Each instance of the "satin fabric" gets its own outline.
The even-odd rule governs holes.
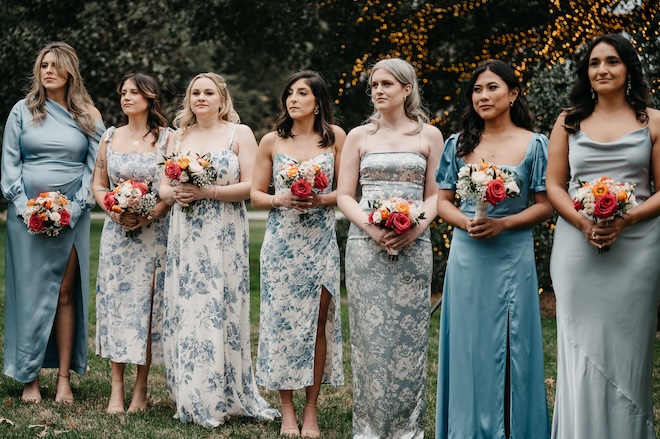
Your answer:
[[[546,399],[537,274],[535,265],[534,242],[531,229],[508,230],[491,239],[476,241],[463,230],[455,227],[445,277],[441,311],[436,418],[436,439],[505,438],[505,406],[507,345],[510,357],[510,439],[548,438],[550,432]],[[537,134],[532,137],[523,161],[517,166],[499,166],[516,173],[521,191],[520,197],[506,199],[494,207],[488,205],[488,217],[499,218],[517,213],[527,208],[529,198],[535,192],[545,192],[545,169],[547,161],[547,137]],[[447,141],[436,175],[439,189],[455,190],[459,170],[466,162],[456,156],[457,135],[453,135]],[[474,215],[475,202],[461,202],[460,210],[470,217]]]
[[[4,132],[2,158],[2,192],[8,200],[5,276],[5,313],[4,374],[25,383],[34,381],[42,367],[58,367],[58,354],[52,330],[57,307],[60,287],[72,248],[77,251],[79,269],[74,288],[75,324],[71,369],[82,375],[87,365],[87,324],[89,293],[89,208],[94,204],[89,192],[92,172],[100,138],[105,129],[99,121],[94,137],[86,135],[67,111],[54,101],[48,100],[45,105],[46,117],[42,124],[32,122],[32,116],[22,99],[11,110]],[[57,237],[30,235],[20,216],[25,209],[28,200],[44,191],[60,191],[71,201],[72,213],[70,227],[63,229]]]
[[[580,231],[562,219],[557,223],[551,258],[551,271],[557,304],[557,389],[553,420],[552,437],[558,439],[580,438],[625,439],[655,438],[652,399],[652,374],[653,348],[656,331],[658,302],[660,298],[660,271],[657,266],[660,254],[660,217],[627,227],[612,245],[609,252],[601,254],[588,242]],[[573,197],[581,182],[607,175],[618,181],[635,183],[635,195],[641,203],[650,195],[652,145],[648,128],[644,127],[627,134],[614,142],[597,142],[581,131],[569,137],[569,157],[570,171],[569,194]]]

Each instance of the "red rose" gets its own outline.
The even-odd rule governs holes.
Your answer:
[[[141,182],[136,181],[132,181],[132,187],[140,190],[143,196],[147,194],[148,190],[148,186],[145,184]]]
[[[579,201],[577,199],[573,199],[573,205],[575,209],[575,210],[579,211],[584,209],[584,205]]]
[[[39,214],[35,214],[30,217],[29,224],[29,228],[34,231],[37,232],[43,230],[44,226],[44,222],[41,218]]]
[[[386,227],[393,229],[397,234],[402,234],[410,230],[412,223],[410,219],[407,214],[399,212],[395,212],[390,214],[388,218],[386,223]]]
[[[64,209],[60,209],[59,214],[60,212],[60,222],[62,226],[67,226],[70,224],[70,220],[71,216],[68,210]]]
[[[182,171],[178,164],[173,161],[170,161],[167,165],[165,169],[165,174],[169,179],[174,180],[179,180]]]
[[[326,175],[323,171],[320,171],[316,174],[314,182],[314,187],[319,190],[322,191],[328,187],[329,183],[328,177]]]
[[[612,193],[608,193],[596,199],[595,203],[594,212],[594,217],[601,219],[612,217],[618,208],[618,204],[616,195]]]
[[[291,185],[290,189],[293,195],[300,197],[307,197],[311,194],[312,188],[310,184],[304,179],[299,179]]]
[[[368,216],[368,223],[373,224],[374,224],[373,219],[374,211],[371,211]]]
[[[116,203],[115,196],[114,192],[107,192],[105,196],[104,197],[104,206],[107,211],[110,211],[112,208]]]
[[[502,181],[496,179],[492,180],[487,184],[485,196],[487,201],[493,206],[494,206],[506,198],[506,189]]]

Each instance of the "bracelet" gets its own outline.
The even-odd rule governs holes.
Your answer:
[[[270,203],[272,207],[272,208],[276,208],[279,207],[275,205],[275,201],[276,195],[273,195],[271,199]]]
[[[214,187],[213,197],[214,201],[216,199],[217,189],[217,185],[212,186]]]

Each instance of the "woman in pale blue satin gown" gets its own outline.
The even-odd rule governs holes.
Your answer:
[[[651,182],[660,183],[660,112],[648,107],[648,94],[637,52],[626,38],[620,35],[608,34],[596,38],[589,46],[577,67],[577,79],[570,96],[572,105],[560,115],[551,134],[547,178],[547,191],[551,202],[560,215],[555,232],[551,261],[551,272],[557,305],[557,386],[552,431],[552,438],[647,439],[655,437],[652,396],[653,351],[660,291],[660,217],[660,194],[651,192]],[[573,208],[572,198],[582,183],[603,176],[635,184],[635,196],[640,204],[626,215],[598,225]]]
[[[136,364],[137,371],[128,412],[142,411],[147,408],[147,386],[149,370],[152,363],[162,363],[162,307],[169,212],[170,206],[159,198],[148,217],[125,211],[120,213],[108,210],[104,204],[104,196],[115,186],[127,180],[149,183],[157,197],[162,173],[162,162],[169,134],[168,121],[160,102],[160,89],[154,78],[142,73],[125,75],[118,88],[122,110],[126,116],[126,124],[117,128],[111,127],[106,131],[100,144],[92,187],[97,202],[107,213],[101,236],[96,291],[96,354],[111,361],[111,394],[106,411],[111,414],[124,412],[124,372],[126,363]]]
[[[540,315],[532,226],[550,217],[552,210],[545,193],[545,169],[547,157],[547,137],[531,132],[532,118],[521,93],[520,84],[511,67],[501,60],[489,60],[477,67],[465,91],[468,106],[463,114],[461,131],[447,140],[436,178],[439,188],[438,215],[454,227],[443,290],[439,348],[436,429],[436,439],[505,438],[547,439],[550,434],[545,387]],[[467,163],[478,163],[484,160],[510,171],[518,181],[520,197],[505,199],[495,206],[488,206],[487,218],[474,220],[475,202],[462,200],[458,209],[454,203],[459,170]]]
[[[104,130],[100,115],[83,85],[77,55],[68,44],[57,42],[48,45],[39,53],[34,66],[32,87],[26,98],[18,102],[10,112],[4,132],[2,158],[2,192],[9,202],[7,220],[4,373],[25,384],[22,400],[41,402],[38,378],[41,368],[59,368],[55,399],[59,402],[70,403],[74,401],[69,381],[70,369],[84,375],[87,365],[87,329],[89,274],[89,209],[93,203],[89,190],[99,139]],[[45,191],[61,191],[71,202],[71,222],[55,238],[29,234],[21,216],[29,199]]]
[[[443,137],[438,129],[426,124],[428,119],[421,103],[417,78],[413,67],[404,60],[395,58],[380,61],[373,67],[369,82],[374,112],[365,124],[352,130],[347,137],[342,154],[338,186],[338,206],[351,222],[345,260],[352,353],[351,363],[353,382],[353,435],[354,439],[423,438],[425,421],[429,305],[433,255],[428,224],[436,218],[437,187],[433,177],[443,147]],[[413,202],[426,217],[407,232],[400,235],[368,223],[368,216],[372,203],[392,196],[401,197]],[[358,184],[361,188],[361,196],[356,200]],[[398,252],[398,260],[389,257]]]
[[[258,149],[251,193],[251,202],[254,207],[270,209],[260,256],[261,278],[261,298],[257,383],[280,392],[282,419],[280,434],[294,436],[300,435],[293,404],[293,390],[305,388],[306,399],[302,417],[302,436],[320,437],[317,415],[317,402],[322,383],[338,386],[343,384],[342,344],[340,306],[340,260],[335,225],[336,192],[333,188],[345,135],[344,131],[334,124],[331,98],[326,81],[315,71],[302,71],[294,74],[288,79],[280,97],[283,110],[272,132],[264,136]],[[310,160],[321,167],[328,179],[327,187],[303,198],[295,196],[278,178],[278,173],[292,163]],[[276,194],[270,196],[268,189],[273,182]],[[301,221],[301,214],[308,216]]]

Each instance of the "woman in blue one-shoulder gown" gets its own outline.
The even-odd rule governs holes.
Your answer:
[[[465,94],[469,105],[463,115],[461,132],[447,140],[436,178],[439,187],[438,214],[455,228],[444,283],[439,346],[436,438],[509,438],[544,439],[550,437],[545,388],[539,304],[532,226],[548,218],[552,211],[545,194],[545,169],[547,157],[547,137],[531,132],[532,118],[523,99],[519,83],[511,67],[502,61],[492,59],[480,65],[473,74]],[[487,218],[474,220],[475,202],[462,200],[459,209],[454,204],[459,169],[467,163],[476,163],[486,161],[513,173],[517,178],[521,196],[505,199],[495,206],[488,206]]]
[[[70,369],[83,375],[87,365],[87,329],[89,270],[89,202],[93,204],[89,189],[98,143],[104,128],[101,118],[82,82],[77,55],[68,44],[57,42],[48,45],[39,53],[34,66],[32,87],[26,98],[18,102],[11,111],[5,127],[2,152],[2,192],[9,202],[7,218],[4,373],[25,384],[22,400],[41,402],[38,378],[41,367],[59,368],[55,398],[57,402],[72,403],[74,398],[69,383]],[[71,223],[55,237],[29,234],[21,216],[26,208],[28,200],[46,191],[60,191],[71,203]]]

